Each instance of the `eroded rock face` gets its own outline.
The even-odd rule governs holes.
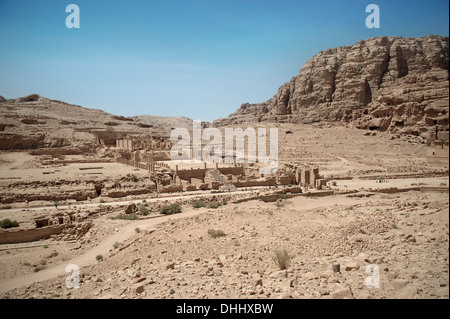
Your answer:
[[[264,103],[254,104],[244,104],[234,113],[227,118],[217,120],[213,123],[218,126],[248,122],[290,122],[294,123],[335,122],[347,123],[358,128],[386,130],[394,132],[432,137],[436,130],[448,130],[449,81],[449,38],[431,35],[421,38],[381,37],[360,41],[352,46],[348,46],[322,51],[305,63],[298,75],[280,87],[274,97]]]

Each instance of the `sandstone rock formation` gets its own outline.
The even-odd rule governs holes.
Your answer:
[[[70,148],[79,152],[83,153],[102,145],[114,146],[117,138],[122,138],[130,134],[146,133],[144,134],[163,133],[171,127],[166,124],[169,119],[163,118],[158,122],[162,126],[145,126],[143,122],[138,119],[128,118],[111,114],[98,109],[92,109],[79,106],[60,101],[48,99],[37,94],[33,94],[20,98],[1,101],[0,114],[0,150],[16,149],[59,148]]]
[[[363,129],[376,129],[433,138],[436,130],[448,131],[449,125],[448,116],[449,94],[449,37],[429,35],[421,38],[381,37],[360,41],[354,45],[325,50],[316,55],[304,64],[298,75],[280,87],[275,95],[268,101],[257,104],[242,104],[238,110],[225,119],[215,120],[214,125],[219,126],[249,122],[285,122],[294,123],[339,122]]]

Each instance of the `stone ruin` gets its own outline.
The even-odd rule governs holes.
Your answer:
[[[9,244],[29,242],[49,238],[53,238],[57,240],[64,240],[66,241],[77,240],[83,236],[91,228],[92,224],[91,222],[87,220],[87,215],[78,214],[74,212],[58,212],[49,216],[36,217],[33,222],[24,228],[16,228],[5,230],[0,230],[0,244]]]
[[[120,150],[120,154],[116,158],[117,162],[140,169],[147,170],[151,179],[155,184],[155,190],[161,193],[203,190],[213,190],[234,191],[238,188],[257,187],[263,186],[268,187],[282,185],[296,185],[304,187],[306,189],[314,188],[321,189],[326,186],[327,181],[321,178],[318,168],[297,168],[295,174],[285,175],[278,173],[271,176],[265,176],[259,173],[255,173],[256,170],[251,163],[246,167],[242,164],[238,163],[228,166],[220,166],[216,163],[214,168],[208,168],[204,161],[202,168],[179,169],[179,165],[172,166],[163,160],[156,159],[155,152],[168,152],[173,145],[163,137],[151,137],[146,141],[141,135],[136,139],[130,136],[126,139],[116,140],[116,149]]]

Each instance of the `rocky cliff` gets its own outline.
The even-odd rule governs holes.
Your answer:
[[[275,95],[268,101],[257,104],[242,104],[238,110],[227,118],[214,121],[215,126],[220,126],[250,122],[287,122],[296,123],[337,122],[363,129],[372,129],[417,135],[428,138],[432,137],[436,130],[448,132],[449,124],[448,110],[449,102],[449,37],[431,35],[419,38],[381,37],[360,41],[354,45],[325,50],[320,52],[305,63],[298,75],[280,87]]]

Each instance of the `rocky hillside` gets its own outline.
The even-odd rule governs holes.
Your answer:
[[[362,129],[375,129],[417,135],[427,138],[434,136],[436,130],[448,132],[449,124],[448,110],[449,100],[449,38],[431,35],[419,38],[381,37],[360,41],[354,45],[325,50],[320,52],[305,63],[298,75],[280,87],[275,95],[268,101],[257,104],[242,104],[239,109],[228,117],[214,121],[215,126],[221,126],[246,122],[288,122],[295,123],[338,122]]]
[[[192,129],[193,124],[193,120],[185,117],[171,117],[161,116],[143,115],[138,116],[132,116],[131,118],[141,123],[143,123],[158,127],[164,127],[172,129],[175,128],[183,128]]]
[[[0,150],[15,149],[60,148],[67,148],[67,152],[85,152],[102,144],[115,145],[115,139],[123,137],[129,134],[165,134],[166,128],[157,127],[142,122],[136,119],[113,115],[97,109],[91,109],[46,98],[35,94],[19,98],[0,101]]]

